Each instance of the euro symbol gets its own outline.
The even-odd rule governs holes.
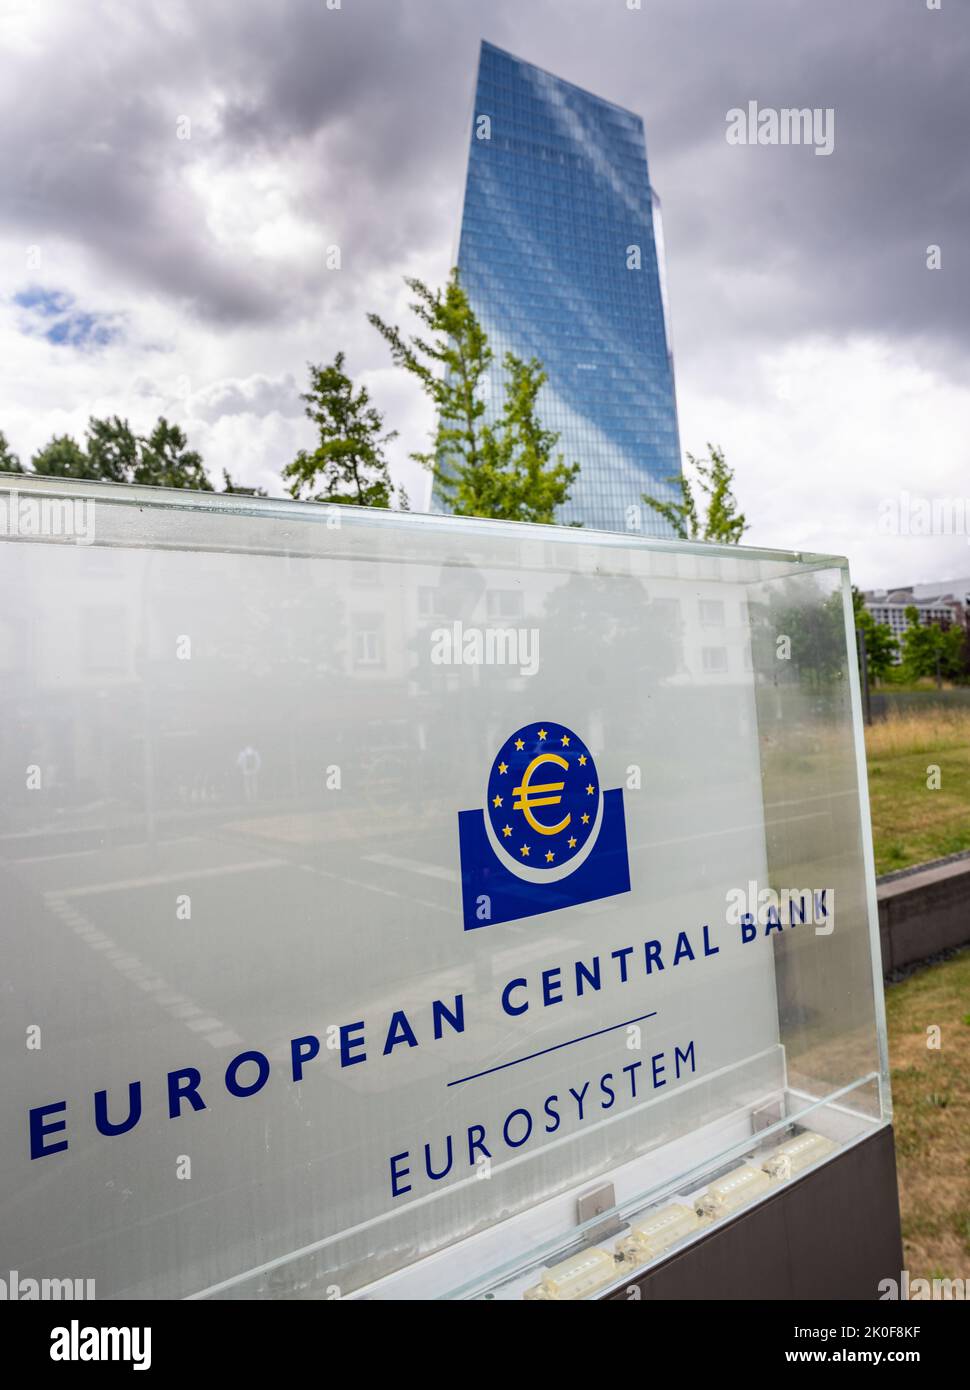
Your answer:
[[[567,771],[569,766],[567,760],[552,752],[544,752],[535,757],[526,768],[521,785],[513,788],[513,794],[521,799],[513,801],[513,809],[521,810],[532,829],[541,834],[548,835],[558,834],[569,825],[571,817],[568,813],[561,822],[553,826],[547,826],[537,821],[532,813],[532,807],[560,804],[561,795],[544,795],[548,793],[561,793],[564,787],[564,781],[530,786],[530,778],[537,767],[544,762],[552,762]]]

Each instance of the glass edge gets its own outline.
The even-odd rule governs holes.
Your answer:
[[[445,530],[460,528],[565,544],[593,543],[621,548],[635,548],[713,558],[733,558],[793,563],[802,568],[836,568],[848,571],[848,559],[842,555],[790,549],[646,536],[630,532],[612,532],[587,528],[456,516],[452,514],[357,507],[344,504],[301,501],[282,497],[262,497],[89,480],[0,473],[0,493],[29,493],[101,500],[120,505],[252,516],[277,516],[309,522],[324,522],[337,506],[355,524],[379,527],[433,527]]]
[[[794,1125],[803,1125],[804,1120],[823,1107],[833,1105],[875,1081],[881,1098],[882,1075],[875,1071],[865,1074],[820,1097],[815,1097],[806,1105],[727,1147],[719,1154],[698,1162],[676,1177],[642,1190],[540,1244],[528,1253],[496,1266],[437,1296],[437,1301],[462,1300],[475,1297],[534,1268],[549,1264],[549,1259],[577,1245],[582,1246],[605,1221],[616,1220],[626,1225],[634,1215],[673,1198],[692,1183],[703,1183],[706,1175],[741,1157],[751,1149],[761,1146]],[[863,1116],[870,1123],[869,1134],[888,1126],[892,1121],[883,1111],[878,1115]],[[839,1152],[858,1140],[854,1139],[838,1143]]]
[[[890,1077],[890,1067],[880,922],[868,779],[867,755],[863,714],[861,680],[856,652],[855,622],[850,575],[847,568],[843,576],[842,592],[847,654],[851,718],[856,766],[858,811],[860,823],[873,990],[873,1005],[880,1069],[881,1108],[887,1123],[892,1123],[893,1114]]]

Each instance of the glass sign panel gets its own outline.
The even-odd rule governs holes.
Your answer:
[[[885,1039],[854,654],[847,641],[848,570],[836,559],[587,532],[217,496],[22,479],[0,495],[0,880],[5,910],[0,1236],[20,1277],[94,1279],[98,1297],[586,1297],[888,1121]],[[578,1199],[610,1181],[613,1226],[591,1226]]]

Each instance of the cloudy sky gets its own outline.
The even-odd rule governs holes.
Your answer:
[[[0,428],[25,460],[55,432],[82,435],[88,415],[121,414],[143,429],[161,412],[183,423],[210,470],[279,492],[278,469],[313,438],[299,399],[309,362],[341,350],[400,434],[393,469],[421,507],[428,483],[406,454],[424,447],[432,419],[422,397],[393,367],[365,312],[405,320],[404,274],[442,282],[456,251],[477,50],[482,37],[644,116],[652,181],[663,201],[682,445],[696,453],[713,439],[736,468],[738,495],[751,522],[748,543],[848,553],[856,583],[878,585],[970,576],[967,534],[921,537],[880,533],[887,498],[965,499],[970,513],[970,6],[966,0],[436,0],[433,0],[0,0]],[[827,158],[806,147],[729,145],[726,112],[753,100],[763,107],[834,108],[835,150]],[[341,247],[341,269],[326,269],[326,247]],[[940,269],[927,269],[928,247],[939,247]]]

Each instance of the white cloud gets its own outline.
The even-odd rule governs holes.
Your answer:
[[[226,466],[240,483],[280,489],[274,473],[314,436],[299,399],[309,362],[330,361],[338,350],[401,437],[390,446],[393,472],[419,508],[427,504],[429,478],[407,455],[427,448],[433,414],[414,382],[391,366],[386,346],[365,320],[367,310],[406,324],[406,273],[442,284],[456,245],[480,17],[476,9],[426,0],[326,9],[316,0],[286,0],[275,9],[240,0],[136,6],[105,0],[82,6],[7,0],[0,17],[9,75],[0,92],[0,147],[11,173],[0,208],[0,357],[5,365],[0,427],[25,459],[58,431],[82,435],[89,415],[121,414],[143,431],[162,413],[184,425],[214,478]],[[682,443],[697,453],[711,437],[738,469],[738,494],[752,522],[750,542],[848,553],[856,580],[868,585],[949,576],[968,571],[962,538],[885,538],[875,531],[880,498],[902,490],[947,496],[968,476],[964,423],[970,416],[960,348],[966,181],[963,175],[965,32],[903,0],[841,8],[794,0],[782,7],[704,0],[635,12],[581,0],[495,0],[490,27],[496,42],[644,114],[652,175],[664,200]],[[837,104],[840,140],[832,160],[799,159],[804,150],[735,150],[724,142],[724,111],[767,83],[783,105]],[[85,351],[24,334],[11,297],[33,283],[72,295],[79,310],[122,324],[120,341]],[[945,271],[927,272],[923,247],[943,243]],[[340,272],[323,269],[323,247],[337,242],[344,253]],[[934,103],[922,102],[928,62],[934,66]],[[97,35],[98,65],[77,61]],[[190,116],[191,140],[176,139],[176,121]],[[30,246],[41,249],[41,267],[28,267]]]
[[[215,382],[191,395],[185,403],[185,408],[189,415],[210,422],[216,421],[219,417],[246,414],[261,417],[274,414],[287,417],[303,415],[304,407],[300,397],[300,390],[291,372],[277,378],[269,378],[258,373],[244,379],[226,379]]]
[[[946,378],[917,358],[911,348],[872,338],[841,341],[816,337],[757,354],[752,360],[732,364],[723,390],[682,377],[679,394],[682,441],[693,454],[702,453],[707,440],[720,445],[736,471],[736,494],[752,526],[744,541],[750,544],[848,555],[853,581],[864,587],[946,578],[969,570],[970,552],[964,537],[884,536],[877,531],[880,501],[904,491],[928,497],[970,496],[970,386]]]
[[[202,453],[208,473],[214,484],[221,487],[223,469],[228,470],[236,484],[262,487],[272,495],[282,495],[284,490],[279,476],[281,468],[294,457],[298,450],[312,442],[312,428],[306,421],[284,417],[276,412],[263,416],[247,413],[226,414],[211,423],[189,417],[184,421],[191,441]]]

